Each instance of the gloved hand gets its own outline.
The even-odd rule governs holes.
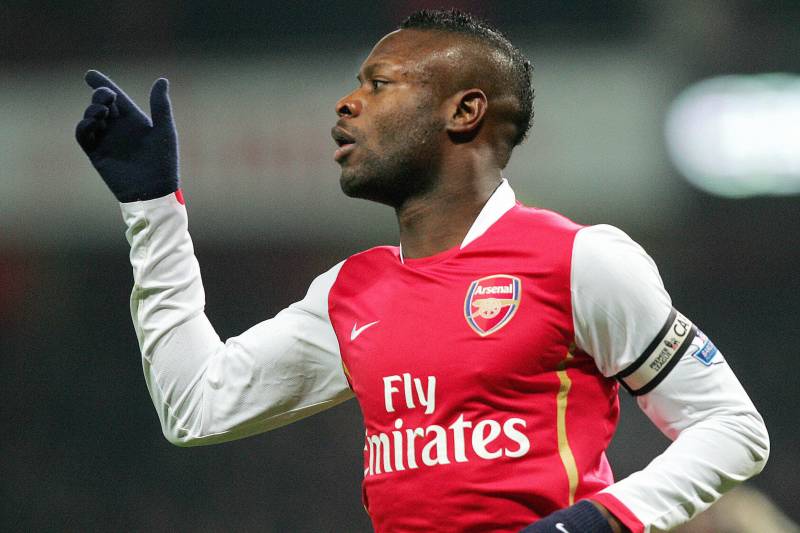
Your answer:
[[[524,528],[520,533],[612,533],[612,528],[608,521],[594,505],[586,500],[582,500],[571,506],[553,513]]]
[[[180,186],[178,163],[178,142],[168,94],[168,80],[159,78],[152,87],[150,97],[151,120],[131,99],[108,78],[98,71],[90,70],[85,77],[87,84],[94,89],[91,103],[86,109],[83,119],[77,125],[75,134],[77,140],[102,178],[120,202],[154,199],[175,192]]]

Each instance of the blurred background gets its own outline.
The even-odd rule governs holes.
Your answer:
[[[622,227],[653,255],[677,308],[697,322],[719,346],[767,421],[773,452],[764,473],[748,483],[792,519],[800,521],[799,480],[800,326],[800,3],[796,0],[449,1],[226,2],[165,0],[60,2],[7,0],[0,7],[0,349],[2,410],[0,529],[12,531],[164,530],[369,531],[369,522],[359,500],[364,427],[355,401],[268,434],[209,448],[179,449],[164,441],[144,383],[128,306],[131,276],[119,207],[75,142],[72,132],[91,96],[81,77],[89,67],[106,72],[145,108],[151,81],[168,76],[180,136],[182,174],[193,236],[207,291],[207,312],[222,338],[234,335],[302,297],[311,279],[348,255],[374,245],[398,242],[392,210],[342,196],[329,131],[335,120],[334,102],[355,87],[355,73],[373,44],[411,12],[422,7],[461,7],[496,23],[535,63],[536,122],[528,142],[517,149],[506,174],[524,203],[557,210],[584,224],[609,223]],[[618,478],[640,469],[669,443],[622,393],[623,419],[609,454]]]

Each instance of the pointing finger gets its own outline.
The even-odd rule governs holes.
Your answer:
[[[136,111],[141,112],[134,102],[108,77],[96,70],[89,70],[85,76],[85,80],[88,85],[94,89],[98,89],[104,87],[116,94],[116,103],[120,113],[124,115]]]

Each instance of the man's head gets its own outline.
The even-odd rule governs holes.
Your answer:
[[[341,186],[348,196],[366,198],[399,207],[409,198],[422,194],[434,187],[442,174],[445,160],[450,167],[454,158],[478,154],[499,169],[505,167],[513,148],[525,138],[533,118],[530,62],[499,31],[461,11],[425,11],[415,13],[406,19],[398,30],[381,39],[364,62],[358,75],[359,87],[336,104],[336,111],[340,118],[332,133],[340,147],[335,157],[342,167]]]

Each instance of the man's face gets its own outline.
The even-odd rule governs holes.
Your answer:
[[[339,147],[334,156],[341,167],[340,185],[347,196],[367,199],[398,207],[411,197],[423,193],[432,187],[440,157],[441,147],[446,135],[441,114],[441,99],[436,90],[436,81],[428,76],[426,66],[436,54],[441,37],[431,32],[401,30],[385,36],[374,48],[362,65],[358,76],[359,87],[336,103],[336,111],[340,118],[332,133]]]

